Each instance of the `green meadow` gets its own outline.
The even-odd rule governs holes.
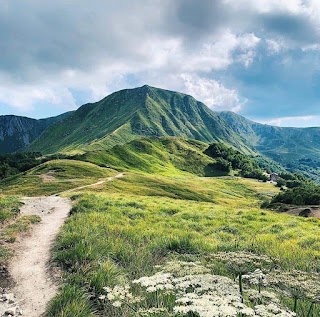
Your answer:
[[[154,273],[154,266],[164,263],[169,260],[201,260],[211,254],[221,251],[247,251],[276,258],[280,267],[285,270],[298,269],[308,272],[318,270],[320,262],[320,239],[317,234],[320,224],[317,219],[295,217],[276,213],[260,208],[261,203],[279,191],[273,185],[252,180],[232,177],[207,178],[185,175],[170,177],[165,176],[126,172],[123,178],[117,179],[94,188],[88,188],[71,195],[74,205],[70,216],[59,236],[54,251],[54,259],[63,270],[65,283],[60,293],[50,304],[47,315],[63,317],[70,316],[131,316],[130,311],[106,309],[98,298],[103,292],[103,287],[121,285],[127,281]],[[299,316],[303,316],[307,304],[302,301],[298,307]],[[287,297],[282,300],[292,309],[291,302]],[[218,272],[227,275],[227,271],[219,266]],[[314,317],[320,312],[313,308]]]

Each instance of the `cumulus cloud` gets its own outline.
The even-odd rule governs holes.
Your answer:
[[[234,89],[229,89],[220,84],[219,82],[214,80],[201,78],[194,76],[183,74],[182,73],[181,77],[184,82],[182,88],[186,93],[191,95],[204,103],[208,106],[213,110],[217,111],[228,110],[236,112],[240,111],[242,106],[245,102],[245,100],[241,101],[237,93]]]

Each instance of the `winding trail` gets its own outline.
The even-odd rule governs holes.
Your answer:
[[[51,249],[59,231],[65,220],[68,216],[71,208],[71,200],[57,196],[50,196],[48,197],[28,197],[23,199],[24,205],[21,209],[21,215],[37,215],[41,217],[41,222],[33,228],[32,232],[28,235],[22,236],[18,241],[16,249],[16,254],[9,267],[9,272],[13,280],[15,285],[11,291],[15,294],[23,311],[23,316],[32,317],[39,317],[45,312],[47,304],[57,293],[59,287],[57,280],[49,269],[49,263],[51,259]],[[100,185],[104,183],[123,176],[123,173],[114,176],[93,184],[76,188],[66,191],[67,192],[78,190],[89,187]]]
[[[67,199],[59,197],[34,197],[22,199],[25,205],[21,208],[21,215],[39,215],[41,218],[41,223],[33,228],[31,235],[20,238],[16,252],[17,256],[13,260],[9,268],[10,274],[16,284],[12,291],[18,299],[22,308],[24,316],[33,317],[38,317],[45,312],[47,303],[52,299],[58,290],[58,286],[52,278],[47,267],[51,257],[51,248],[60,228],[63,224],[69,213],[71,206],[71,201]]]
[[[113,180],[117,178],[122,178],[124,175],[124,173],[120,173],[115,176],[106,178],[106,179],[98,181],[98,182],[91,184],[78,187],[67,190],[57,194],[55,196],[59,195],[63,193],[67,193],[72,192],[83,189],[93,187],[104,184],[105,183]]]

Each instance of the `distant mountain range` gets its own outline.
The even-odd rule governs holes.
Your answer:
[[[73,112],[68,112],[61,115],[54,117],[43,119],[38,120],[25,117],[12,115],[8,115],[0,116],[0,153],[10,153],[15,152],[22,151],[31,143],[38,137],[40,136],[43,131],[53,124],[69,116]]]
[[[292,128],[276,127],[257,123],[231,112],[214,112],[205,105],[192,97],[184,94],[152,87],[146,85],[138,88],[122,90],[114,93],[97,102],[84,105],[74,112],[53,118],[38,120],[12,116],[0,116],[0,152],[9,152],[25,150],[32,151],[39,151],[45,154],[60,152],[68,153],[83,152],[109,149],[117,144],[123,144],[143,136],[155,137],[168,136],[199,140],[208,143],[215,141],[221,141],[233,146],[247,154],[262,154],[292,170],[296,170],[315,178],[320,176],[320,128]]]

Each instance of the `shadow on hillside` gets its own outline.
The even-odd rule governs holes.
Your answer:
[[[217,169],[216,165],[212,163],[211,163],[207,165],[206,165],[204,169],[205,178],[206,177],[224,176],[228,176],[229,174],[228,172]]]

